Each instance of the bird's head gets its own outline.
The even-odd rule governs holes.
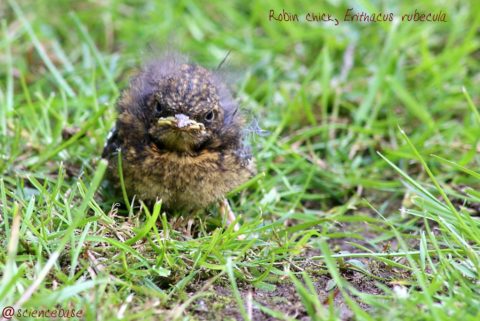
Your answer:
[[[197,153],[205,149],[221,148],[227,144],[240,144],[242,119],[237,112],[237,107],[227,88],[216,75],[200,66],[180,61],[173,58],[169,58],[153,62],[145,67],[131,82],[129,87],[123,94],[119,104],[119,121],[125,136],[135,136],[144,142],[153,142],[158,149],[173,151],[181,153]]]

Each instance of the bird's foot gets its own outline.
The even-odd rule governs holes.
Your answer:
[[[188,238],[193,238],[194,233],[192,229],[192,227],[194,224],[194,219],[190,217],[177,216],[172,218],[171,218],[169,222],[172,229],[184,233],[182,234]]]
[[[229,204],[227,199],[223,197],[223,199],[219,201],[219,208],[222,218],[225,218],[227,225],[230,226],[236,219],[236,217]],[[235,223],[234,228],[233,226],[234,231],[238,231],[240,227],[239,223]]]
[[[236,217],[229,204],[227,199],[225,198],[219,202],[219,208],[223,219],[224,217],[228,227],[236,221]],[[233,229],[236,233],[240,228],[240,226],[238,222],[233,226]],[[239,240],[244,240],[246,236],[242,235],[238,235],[237,238]]]

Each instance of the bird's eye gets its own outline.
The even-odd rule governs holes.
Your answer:
[[[163,112],[164,108],[163,104],[157,101],[155,104],[155,111],[157,114],[161,114]]]
[[[209,122],[213,121],[214,117],[214,112],[212,111],[210,111],[206,113],[204,117],[205,121]]]

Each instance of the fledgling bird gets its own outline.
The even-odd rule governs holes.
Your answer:
[[[109,161],[109,178],[118,188],[119,184],[118,153],[120,152],[124,182],[128,195],[149,202],[161,199],[163,208],[184,213],[193,213],[215,203],[219,203],[221,213],[227,217],[227,221],[231,223],[235,218],[225,197],[228,192],[246,181],[255,174],[255,165],[249,149],[244,143],[244,130],[245,122],[230,92],[220,77],[213,72],[177,56],[167,56],[149,63],[130,81],[129,86],[123,92],[117,104],[118,118],[107,139],[102,156]]]

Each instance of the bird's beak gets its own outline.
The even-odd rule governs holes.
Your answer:
[[[177,122],[177,127],[180,128],[185,128],[196,124],[197,123],[193,120],[192,120],[187,116],[183,114],[177,114],[176,113],[175,118]]]
[[[176,114],[174,117],[170,116],[171,117],[160,118],[157,123],[160,126],[168,126],[175,127],[182,130],[200,130],[204,129],[204,125],[201,123],[199,123],[194,120],[183,114]]]
[[[158,125],[161,126],[171,126],[175,125],[175,117],[171,117],[171,116],[169,117],[159,118],[157,122]]]

